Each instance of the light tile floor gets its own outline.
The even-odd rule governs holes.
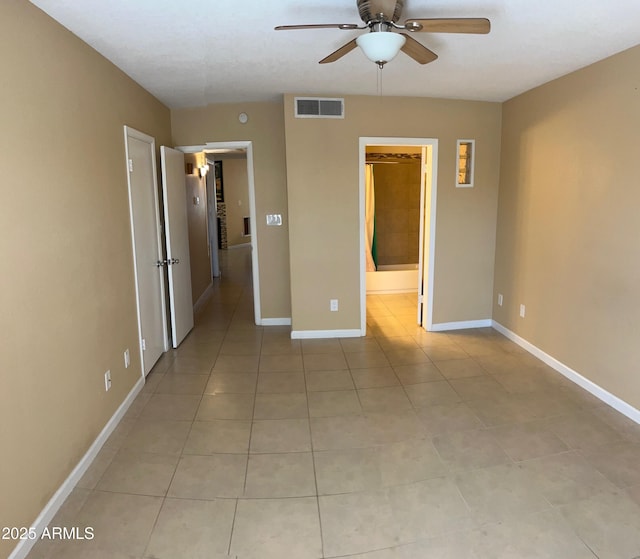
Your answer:
[[[228,251],[225,277],[216,283],[213,297],[197,318],[197,326],[177,351],[166,353],[148,378],[144,389],[51,525],[93,526],[96,536],[92,542],[39,543],[30,554],[31,559],[322,558],[345,557],[364,559],[633,558],[640,556],[640,427],[600,402],[491,329],[430,334],[416,327],[414,297],[406,295],[370,296],[367,303],[369,337],[360,339],[291,341],[289,328],[254,326],[248,250]]]

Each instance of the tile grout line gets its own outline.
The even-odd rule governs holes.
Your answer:
[[[250,448],[253,425],[253,416],[255,412],[256,399],[259,369],[260,359],[260,355],[259,353],[258,362],[258,369],[256,377],[256,384],[254,391],[253,406],[247,450],[247,460],[245,464],[245,470],[242,494],[244,495],[246,488],[246,484],[248,472],[248,467],[250,452]],[[229,537],[229,542],[227,550],[227,555],[231,556],[231,552],[239,502],[239,497],[235,499],[235,505],[233,519]],[[233,322],[233,319],[238,311],[238,306],[245,290],[244,286],[234,308],[228,328],[223,339],[223,343],[227,336]],[[262,347],[262,331],[261,329],[260,348]]]
[[[312,431],[311,426],[311,416],[309,408],[309,404],[306,375],[307,373],[304,367],[304,358],[303,361],[303,381],[305,385],[305,396],[307,400],[308,429],[309,433],[310,451],[313,470],[315,490],[315,496],[320,534],[321,556],[325,558],[324,547],[324,537],[319,499],[317,473],[315,461],[315,456]]]
[[[231,556],[231,549],[233,540],[233,536],[235,528],[235,522],[236,522],[239,499],[235,499],[235,503],[234,512],[231,528],[229,536],[229,542],[227,550],[227,555]]]
[[[258,386],[260,375],[260,366],[262,354],[262,346],[264,333],[261,328],[260,345],[258,355],[258,359],[256,377],[256,381],[253,396],[253,406],[252,410],[247,449],[247,460],[245,466],[244,480],[243,484],[242,495],[238,497],[243,497],[246,492],[246,488],[250,456],[251,452],[250,452],[253,429]],[[237,306],[233,314],[234,317],[237,311]],[[236,510],[237,508],[237,502],[236,504]]]

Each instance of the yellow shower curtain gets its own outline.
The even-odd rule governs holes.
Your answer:
[[[365,181],[365,244],[366,266],[366,271],[376,271],[374,240],[375,230],[375,202],[374,181],[373,164],[366,164]]]

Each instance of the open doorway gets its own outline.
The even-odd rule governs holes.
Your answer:
[[[204,154],[211,171],[207,176],[207,200],[212,206],[211,211],[215,211],[215,219],[210,220],[211,237],[217,237],[217,243],[210,243],[220,249],[233,249],[251,245],[251,219],[249,215],[249,199],[246,150],[239,149],[231,151],[205,151]]]
[[[203,154],[207,161],[218,161],[227,158],[243,160],[246,170],[247,194],[248,198],[247,203],[243,210],[247,215],[242,214],[242,225],[244,228],[245,216],[250,228],[254,228],[256,221],[255,190],[253,155],[253,146],[251,141],[233,141],[231,142],[212,142],[200,145],[180,146],[176,148],[185,153],[196,154]],[[257,325],[262,325],[258,259],[258,243],[256,234],[246,235],[246,244],[250,246],[251,254],[251,268],[253,289],[254,319]],[[215,216],[216,229],[214,233],[208,226],[210,258],[216,258],[219,244],[220,232],[217,226],[217,209],[215,204],[213,212],[208,204],[208,219],[212,221]],[[209,191],[207,197],[210,202],[216,196],[215,167],[209,162],[210,173],[215,180],[208,189]],[[219,261],[211,262],[211,276],[215,277],[221,273]],[[212,215],[214,211],[216,215]]]
[[[436,205],[437,151],[438,143],[437,139],[415,138],[360,138],[360,188],[361,330],[366,334],[366,315],[367,293],[410,293],[415,298],[416,322],[427,330],[431,330],[433,313],[433,285]],[[380,183],[376,189],[376,166]]]

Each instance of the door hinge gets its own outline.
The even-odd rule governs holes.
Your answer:
[[[129,172],[133,172],[133,161],[134,160],[130,159],[128,161],[128,166]]]
[[[424,296],[423,295],[419,295],[418,299],[418,303],[421,304],[423,304],[424,300]]]
[[[146,340],[143,338],[141,341],[142,351],[146,350]]]

